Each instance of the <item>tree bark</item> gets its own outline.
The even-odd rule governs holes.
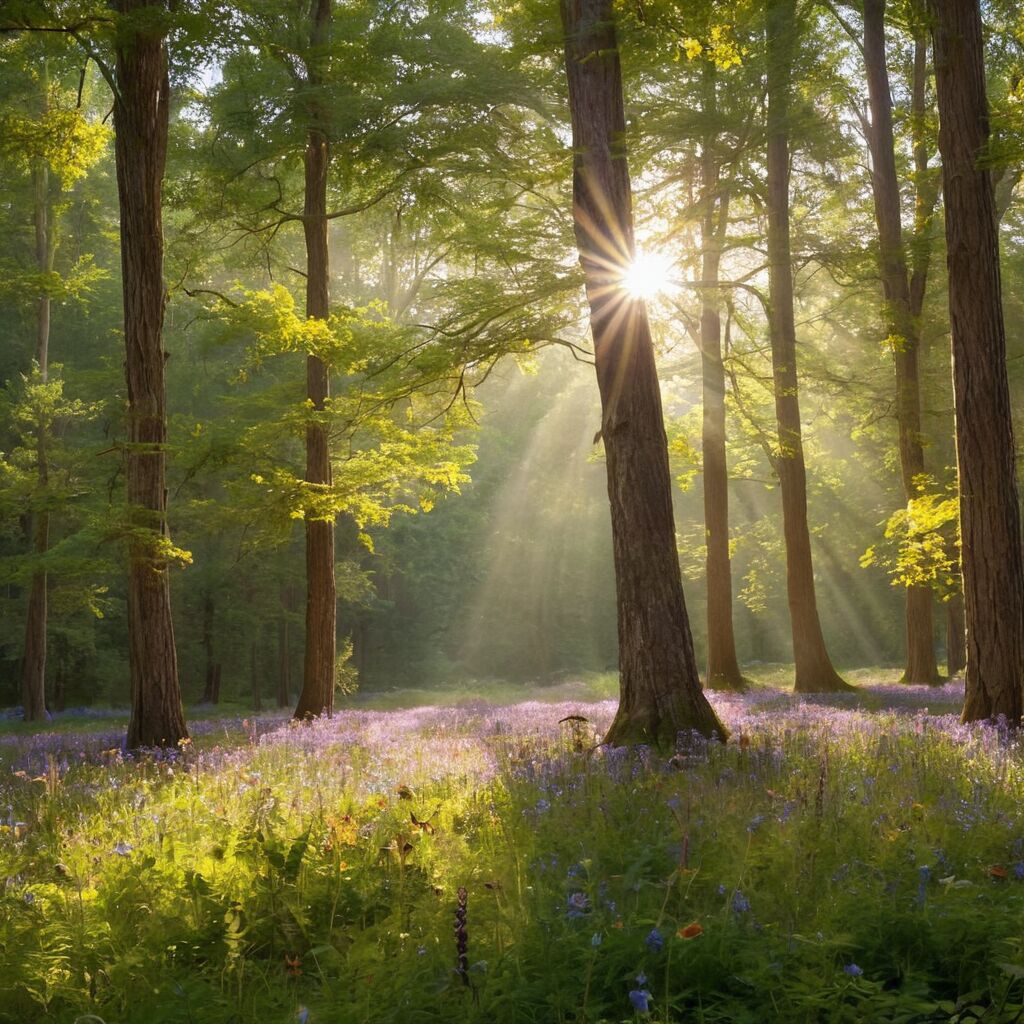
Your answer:
[[[129,748],[174,745],[187,736],[181,700],[171,611],[168,563],[161,545],[167,541],[165,469],[166,453],[166,404],[162,334],[165,298],[162,270],[163,252],[161,198],[167,146],[169,90],[162,0],[116,0],[119,20],[115,59],[116,92],[114,110],[116,167],[119,198],[129,436],[126,458],[127,494],[130,510],[128,619],[131,685],[131,712],[127,740]]]
[[[948,599],[947,606],[946,637],[947,665],[947,674],[951,680],[963,671],[966,661],[966,646],[963,593],[958,591]]]
[[[620,704],[605,741],[613,744],[642,743],[671,747],[682,730],[723,737],[727,734],[701,690],[682,588],[674,524],[667,445],[652,341],[643,302],[629,298],[620,283],[634,251],[630,185],[624,141],[625,120],[612,0],[561,0],[566,69],[573,136],[575,234],[585,282],[594,342],[611,513],[618,617]]]
[[[1011,723],[1020,724],[1024,686],[1024,565],[1001,294],[997,221],[990,173],[978,164],[987,152],[989,133],[980,9],[977,0],[930,0],[943,174],[959,491],[967,654],[964,720],[969,721],[1004,715]]]
[[[336,587],[334,557],[334,519],[315,518],[308,512],[305,520],[307,588],[305,652],[303,686],[294,716],[303,719],[333,713],[336,651]],[[329,140],[322,129],[317,102],[311,103],[311,119],[305,156],[305,200],[303,220],[307,260],[306,316],[326,320],[329,315],[329,261],[327,205],[327,183],[330,160]],[[328,431],[322,422],[311,422],[306,430],[306,482],[328,488],[332,481]],[[314,92],[322,83],[318,57],[329,38],[331,0],[316,0],[310,41],[313,54],[308,69],[309,87]],[[315,412],[323,412],[330,395],[329,368],[319,357],[307,356],[307,396]]]
[[[886,0],[864,0],[864,55],[872,124],[868,137],[872,161],[872,182],[875,217],[879,237],[878,262],[883,285],[884,314],[894,355],[899,456],[904,493],[908,502],[920,494],[920,478],[925,472],[924,450],[921,431],[921,405],[919,368],[920,324],[912,309],[910,279],[903,248],[899,182],[897,176],[884,25]],[[905,593],[906,664],[903,679],[909,683],[938,684],[939,678],[933,639],[933,596],[929,587],[911,585]]]
[[[725,372],[722,353],[721,298],[718,287],[721,259],[728,222],[729,198],[727,193],[718,196],[720,170],[714,147],[714,136],[704,138],[702,149],[702,182],[706,197],[706,208],[702,221],[702,280],[705,286],[701,291],[700,347],[702,378],[702,449],[706,558],[707,657],[706,685],[712,689],[742,691],[747,687],[736,656],[733,617],[733,603],[729,540],[729,502],[726,439]],[[704,114],[713,118],[717,114],[714,65],[706,61],[703,68],[704,84]]]
[[[770,330],[779,450],[773,462],[781,490],[786,557],[787,585],[795,667],[796,692],[827,692],[849,689],[832,665],[824,641],[817,609],[807,509],[806,478],[799,404],[789,218],[789,107],[796,24],[794,0],[768,0],[767,22],[768,113],[767,132],[768,251],[770,300]]]
[[[217,667],[214,661],[214,640],[215,606],[212,592],[208,589],[203,597],[202,640],[205,656],[205,677],[204,688],[201,703],[216,703],[214,687]]]
[[[22,673],[22,696],[25,721],[39,721],[48,718],[45,699],[48,610],[48,583],[46,569],[39,568],[33,573],[27,610]],[[53,213],[50,198],[50,172],[45,160],[41,159],[33,170],[33,204],[36,264],[42,274],[52,271],[54,263]],[[42,383],[47,381],[51,307],[50,295],[44,291],[37,301],[36,334],[36,359]],[[41,500],[45,503],[49,477],[46,425],[41,421],[37,426],[36,446],[37,480]],[[45,506],[36,512],[33,533],[33,551],[40,561],[48,552],[50,520],[49,513]],[[43,115],[47,112],[49,83],[47,66],[44,60],[41,83]]]

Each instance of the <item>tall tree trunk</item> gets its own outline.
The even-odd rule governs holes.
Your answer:
[[[894,353],[899,456],[905,496],[908,502],[920,494],[920,477],[926,472],[921,431],[921,404],[919,374],[920,327],[911,307],[910,281],[903,246],[899,183],[897,175],[884,25],[886,0],[864,0],[864,53],[872,125],[868,136],[872,162],[872,181],[875,216],[879,240],[878,258],[884,297],[884,313]],[[933,597],[930,587],[912,586],[906,590],[905,619],[906,655],[904,682],[935,684],[939,682],[933,639]]]
[[[770,330],[779,450],[773,462],[781,490],[786,557],[787,587],[795,666],[795,688],[797,692],[829,692],[849,688],[834,669],[826,650],[817,609],[807,509],[806,478],[799,404],[789,219],[789,105],[796,24],[794,0],[768,0],[767,20],[768,113],[767,134],[768,246],[770,302]]]
[[[305,523],[307,587],[305,653],[303,686],[294,716],[301,719],[333,713],[336,648],[336,589],[334,555],[334,521],[307,515]],[[318,106],[314,102],[305,158],[305,200],[303,220],[307,260],[306,316],[326,320],[329,315],[329,261],[327,205],[327,184],[330,156],[328,137],[319,127]],[[332,481],[328,432],[323,422],[310,422],[306,432],[306,482],[329,487]],[[322,414],[330,394],[329,368],[319,357],[307,356],[307,397],[314,411]],[[311,35],[311,47],[315,55],[328,43],[331,0],[316,0]],[[314,90],[322,83],[316,62],[311,62],[308,72],[310,89]]]
[[[205,657],[205,677],[204,688],[201,703],[216,703],[214,695],[214,688],[216,669],[214,658],[214,640],[215,606],[212,590],[207,590],[204,596],[202,624],[202,641]]]
[[[962,567],[967,639],[966,694],[963,718],[968,721],[1004,715],[1012,723],[1020,723],[1024,685],[1024,564],[1002,307],[997,225],[991,175],[978,164],[987,152],[989,132],[980,10],[977,0],[930,0],[944,186],[962,551]]]
[[[963,671],[966,661],[966,647],[964,605],[963,593],[957,590],[947,602],[946,641],[947,663],[947,673],[950,680]]]
[[[682,588],[674,524],[667,445],[653,348],[644,303],[627,297],[620,281],[634,253],[630,182],[623,144],[625,129],[621,78],[612,0],[561,0],[570,111],[573,129],[575,234],[586,285],[595,350],[611,512],[618,616],[620,704],[605,741],[616,744],[639,742],[671,747],[681,731],[694,730],[705,736],[726,734],[700,687]]]
[[[722,351],[721,298],[718,286],[721,260],[728,223],[729,198],[727,193],[719,196],[719,165],[714,149],[714,137],[705,137],[702,148],[702,182],[707,205],[702,220],[702,280],[700,330],[700,349],[702,376],[702,447],[706,558],[707,654],[706,684],[709,688],[738,691],[746,688],[736,654],[733,619],[733,603],[729,540],[729,503],[726,440],[725,373]],[[704,115],[714,118],[717,112],[714,64],[705,61],[703,69],[704,85]]]
[[[181,701],[171,608],[168,564],[160,545],[167,540],[165,469],[166,453],[166,403],[162,333],[165,299],[162,266],[163,251],[161,197],[167,145],[169,91],[162,0],[117,0],[120,23],[116,48],[115,149],[119,202],[129,431],[126,476],[131,521],[128,611],[131,687],[131,714],[127,739],[128,747],[175,745],[187,735]]]
[[[40,567],[33,573],[28,602],[22,671],[22,696],[25,721],[38,721],[47,718],[45,695],[48,603],[47,598],[47,572]],[[33,203],[36,264],[42,275],[52,271],[54,262],[53,213],[50,200],[50,180],[49,167],[43,158],[33,170]],[[42,559],[48,551],[50,521],[49,512],[45,506],[49,475],[46,426],[42,421],[37,426],[36,446],[37,454],[37,479],[40,498],[45,505],[36,512],[33,533],[33,549],[37,558]],[[37,301],[36,359],[41,380],[45,383],[48,379],[48,360],[51,306],[50,296],[44,291]],[[47,66],[44,60],[41,85],[43,114],[47,112],[49,83]]]

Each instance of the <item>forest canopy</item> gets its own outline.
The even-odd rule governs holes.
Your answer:
[[[790,665],[798,692],[842,690],[853,668],[901,668],[906,682],[935,684],[966,669],[972,715],[1020,717],[1023,640],[989,666],[986,596],[1020,590],[1012,422],[1020,400],[1024,23],[1012,3],[954,4],[981,26],[973,66],[961,52],[966,30],[923,2],[561,3],[354,2],[8,0],[0,6],[0,660],[4,700],[34,718],[69,705],[132,702],[131,744],[162,744],[186,735],[180,700],[296,703],[297,717],[332,711],[337,688],[548,681],[621,669],[623,698],[653,678],[741,690],[761,666]],[[704,714],[697,698],[689,711],[661,709],[667,735]],[[943,183],[959,159],[981,202]],[[961,572],[961,536],[1003,538],[990,555],[979,538]],[[964,474],[984,508],[978,519],[963,519]],[[635,660],[632,618],[649,624]],[[660,736],[660,717],[637,728]],[[980,218],[994,231],[969,238]]]
[[[1001,0],[0,0],[0,1023],[149,1024],[712,1024],[1019,1024],[1024,1018],[1024,573],[1016,433],[1024,394],[1024,12]]]

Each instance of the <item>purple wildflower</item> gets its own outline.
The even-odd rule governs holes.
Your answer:
[[[648,949],[653,953],[659,953],[663,950],[665,942],[664,938],[656,926],[648,934],[645,939],[645,943]]]
[[[844,973],[851,977],[859,977],[863,975],[863,969],[854,963],[850,963],[843,966]]]
[[[631,1004],[636,1012],[645,1013],[649,1012],[649,1006],[651,998],[651,993],[645,989],[634,989],[629,992],[628,996]]]
[[[567,899],[567,908],[566,917],[572,920],[581,918],[590,910],[590,904],[588,896],[585,893],[577,891],[569,895]]]
[[[919,877],[916,900],[918,907],[924,907],[926,901],[927,889],[927,884],[931,876],[931,868],[927,865],[923,865],[918,868]]]

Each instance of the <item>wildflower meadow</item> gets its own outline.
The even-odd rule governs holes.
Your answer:
[[[66,714],[41,732],[11,722],[0,736],[2,893],[0,1021],[98,1024],[450,1022],[1013,1022],[1024,1018],[1024,764],[1019,736],[998,724],[959,724],[962,683],[937,688],[861,684],[855,693],[807,699],[767,686],[711,699],[731,734],[727,743],[680,736],[676,753],[599,745],[615,702],[591,699],[345,709],[304,726],[278,716],[193,718],[192,740],[175,750],[126,753],[115,718]]]

